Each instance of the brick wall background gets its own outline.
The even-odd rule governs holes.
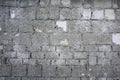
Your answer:
[[[0,0],[0,80],[119,80],[120,78],[120,0]]]

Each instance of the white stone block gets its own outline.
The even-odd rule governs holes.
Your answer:
[[[57,21],[56,24],[57,26],[63,29],[63,31],[67,32],[67,22],[65,21]]]
[[[117,33],[112,35],[112,39],[113,43],[118,44],[116,45],[120,45],[120,33]]]
[[[96,10],[94,11],[93,12],[92,19],[103,19],[104,17],[104,11],[102,10]]]
[[[91,10],[89,9],[84,9],[82,15],[82,19],[90,19],[91,17]]]
[[[105,19],[107,19],[114,20],[115,18],[115,14],[114,10],[110,9],[106,9],[105,12]]]

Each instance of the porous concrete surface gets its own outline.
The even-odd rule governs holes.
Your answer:
[[[0,80],[120,80],[120,0],[0,0]]]

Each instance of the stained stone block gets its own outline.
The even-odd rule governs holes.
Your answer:
[[[46,65],[41,68],[43,68],[42,72],[42,76],[45,77],[55,77],[56,75],[56,66],[46,66]]]
[[[28,76],[39,76],[40,78],[41,74],[41,66],[39,65],[32,65],[34,66],[29,65],[28,68]]]
[[[95,0],[94,3],[94,7],[99,8],[111,8],[112,7],[112,3],[111,0]]]
[[[12,76],[26,76],[26,65],[13,65],[12,68]]]
[[[11,66],[9,65],[0,65],[0,76],[10,76],[11,72]]]
[[[91,0],[84,0],[84,5],[83,3],[84,8],[88,8],[92,7],[93,1]]]
[[[71,5],[74,7],[81,7],[83,2],[82,0],[71,0]]]
[[[115,13],[115,17],[118,21],[120,18],[120,9],[116,9]]]
[[[59,66],[57,69],[56,73],[58,77],[67,77],[71,76],[71,67],[67,66]]]

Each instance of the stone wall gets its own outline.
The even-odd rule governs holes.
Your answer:
[[[120,80],[120,0],[0,0],[0,80]]]

